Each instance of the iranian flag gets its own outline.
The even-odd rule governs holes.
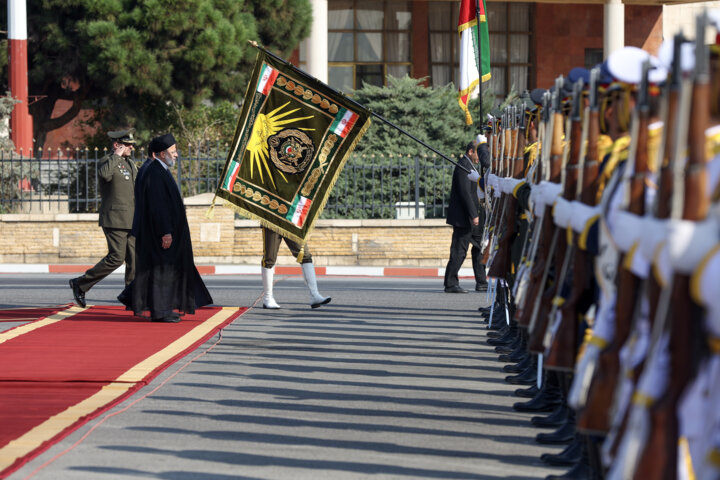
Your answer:
[[[333,122],[330,127],[330,131],[344,138],[347,134],[354,126],[358,118],[357,114],[344,108],[340,108]]]
[[[459,62],[460,74],[458,82],[459,92],[459,104],[465,113],[465,118],[468,125],[472,124],[472,118],[467,105],[471,95],[480,85],[480,79],[485,82],[491,79],[490,60],[489,33],[486,15],[485,0],[479,2],[480,39],[478,35],[478,21],[476,14],[476,0],[461,0],[460,13],[458,27],[458,31],[460,38],[460,58]],[[482,70],[478,66],[478,51],[482,51]],[[477,47],[480,41],[480,48]]]
[[[290,221],[295,225],[299,227],[302,227],[309,211],[312,202],[309,198],[297,195],[285,218]]]
[[[228,191],[232,191],[232,187],[234,184],[237,177],[239,171],[240,165],[237,161],[231,161],[228,170],[227,174],[223,183],[222,188]]]
[[[257,91],[264,95],[268,95],[278,76],[278,71],[269,66],[270,65],[264,64],[258,82]]]

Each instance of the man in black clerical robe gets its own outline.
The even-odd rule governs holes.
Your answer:
[[[193,314],[195,309],[213,302],[194,264],[191,240],[184,204],[180,191],[169,169],[174,166],[177,159],[176,143],[172,133],[153,138],[149,149],[154,160],[144,166],[137,191],[135,219],[136,223],[136,278],[118,298],[138,316],[149,309],[152,321],[165,322],[178,322],[180,315],[176,311]]]

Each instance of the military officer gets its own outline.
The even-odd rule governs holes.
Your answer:
[[[112,143],[112,152],[100,159],[98,170],[101,204],[99,214],[99,226],[102,227],[108,244],[108,254],[80,277],[74,278],[69,281],[75,300],[82,307],[86,306],[85,295],[94,285],[125,263],[125,284],[127,285],[133,280],[135,273],[135,239],[131,234],[135,202],[134,195],[134,187],[137,174],[137,168],[132,158],[132,153],[136,143],[132,133],[136,130],[132,129],[109,131],[108,135]]]

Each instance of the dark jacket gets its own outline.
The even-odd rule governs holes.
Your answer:
[[[472,219],[479,216],[478,210],[477,185],[467,178],[467,172],[456,166],[453,173],[451,190],[446,223],[458,227],[472,227]],[[471,161],[467,156],[463,156],[458,163],[469,170],[474,169]]]
[[[193,314],[196,308],[212,303],[212,299],[203,282],[194,264],[190,233],[183,201],[176,183],[171,174],[156,160],[145,166],[138,190],[139,201],[137,206],[136,223],[136,274],[135,279],[118,298],[137,314],[150,310],[153,316],[164,316],[175,310]],[[163,249],[161,245],[161,237],[169,232],[172,236],[172,243],[169,249]]]

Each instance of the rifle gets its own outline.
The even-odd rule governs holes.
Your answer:
[[[677,473],[677,455],[678,433],[677,407],[683,391],[691,378],[701,349],[696,348],[695,341],[703,337],[698,306],[693,301],[690,295],[690,278],[688,274],[676,272],[673,276],[671,284],[671,299],[668,308],[658,312],[661,323],[655,326],[668,332],[670,340],[669,347],[670,362],[669,383],[665,394],[650,408],[651,423],[649,440],[644,449],[634,478],[675,478]],[[695,53],[696,58],[690,110],[687,139],[689,154],[684,174],[684,182],[680,181],[681,176],[676,176],[671,217],[695,222],[703,220],[709,211],[710,203],[707,191],[707,161],[705,147],[705,131],[709,123],[710,87],[709,56],[704,41],[708,15],[704,13],[697,18]]]
[[[574,247],[575,242],[567,248],[558,282],[558,295],[564,283],[569,264],[573,260],[573,286],[570,296],[563,303],[559,320],[555,320],[559,304],[555,300],[549,318],[552,324],[546,333],[546,340],[543,344],[546,348],[545,365],[549,370],[573,371],[577,345],[578,322],[576,316],[576,305],[581,295],[585,290],[586,277],[580,269],[584,265],[575,265],[574,260],[578,260],[576,254],[580,249]],[[563,198],[568,201],[573,200],[578,196],[579,173],[584,164],[580,162],[582,148],[586,139],[588,118],[586,114],[584,122],[581,116],[581,109],[583,82],[581,78],[574,86],[574,90],[570,147],[570,158],[566,168]],[[596,89],[597,78],[599,71],[594,71],[590,87],[591,91]],[[585,259],[581,257],[580,262]]]
[[[546,214],[541,217],[536,217],[533,226],[531,250],[528,260],[528,268],[523,278],[518,290],[515,318],[519,326],[527,328],[530,324],[531,314],[533,306],[533,300],[537,295],[540,281],[545,269],[545,259],[549,257],[552,220]],[[535,167],[529,173],[537,179],[539,184],[543,176],[543,170],[549,162],[553,141],[555,115],[551,113],[551,105],[555,105],[558,92],[554,92],[552,101],[550,94],[546,92],[543,103],[543,118],[541,152],[535,163]]]
[[[633,315],[636,309],[642,280],[628,268],[624,268],[626,253],[622,252],[618,260],[616,281],[617,285],[617,296],[615,308],[615,333],[609,344],[600,354],[598,366],[589,394],[587,403],[578,423],[578,427],[587,431],[607,433],[610,429],[610,410],[618,382],[618,376],[620,372],[620,350],[630,335]],[[632,147],[623,175],[623,186],[625,193],[622,209],[638,216],[644,215],[645,207],[645,185],[649,172],[647,147],[649,119],[649,98],[647,73],[650,67],[648,60],[643,64],[643,75],[636,108],[633,114],[632,125]]]
[[[497,246],[493,260],[488,272],[488,277],[501,278],[505,278],[508,270],[510,258],[510,244],[516,233],[515,225],[516,200],[511,194],[503,193],[500,200],[502,204],[500,219],[497,232],[496,230]],[[515,165],[517,161],[518,124],[516,118],[515,107],[509,107],[506,111],[506,118],[508,123],[508,127],[506,137],[508,139],[507,148],[507,166]],[[505,168],[505,172],[509,172],[511,168]],[[501,231],[503,226],[505,231]]]
[[[560,235],[560,231],[554,224],[552,217],[552,205],[546,205],[543,220],[543,225],[547,219],[548,234],[552,239],[543,264],[544,273],[538,285],[534,299],[534,303],[529,322],[530,336],[528,346],[531,353],[544,353],[543,340],[547,324],[547,316],[555,289],[554,284],[545,289],[547,278],[554,258],[555,265],[559,266],[563,260],[567,244],[565,235]],[[561,76],[556,80],[555,107],[553,114],[555,116],[549,165],[549,182],[560,185],[562,174],[562,166],[565,149],[562,138],[564,127],[563,115],[561,106],[560,93],[562,89],[563,80]]]
[[[660,171],[658,185],[658,192],[655,198],[654,211],[654,217],[658,220],[667,220],[670,215],[670,201],[672,196],[673,182],[673,164],[670,160],[671,154],[675,149],[675,134],[681,71],[680,62],[673,62],[671,72],[666,83],[663,98],[663,137],[658,154],[660,161]],[[658,305],[662,288],[658,279],[651,271],[641,288],[646,293],[648,300],[649,313],[648,318],[651,329],[658,310]],[[615,436],[615,442],[610,448],[610,453],[614,458],[626,430],[632,408],[628,407]],[[680,58],[680,50],[684,40],[681,34],[677,34],[674,39],[673,58]],[[632,379],[635,384],[642,374],[648,355],[632,371]],[[638,321],[638,316],[633,320]]]

